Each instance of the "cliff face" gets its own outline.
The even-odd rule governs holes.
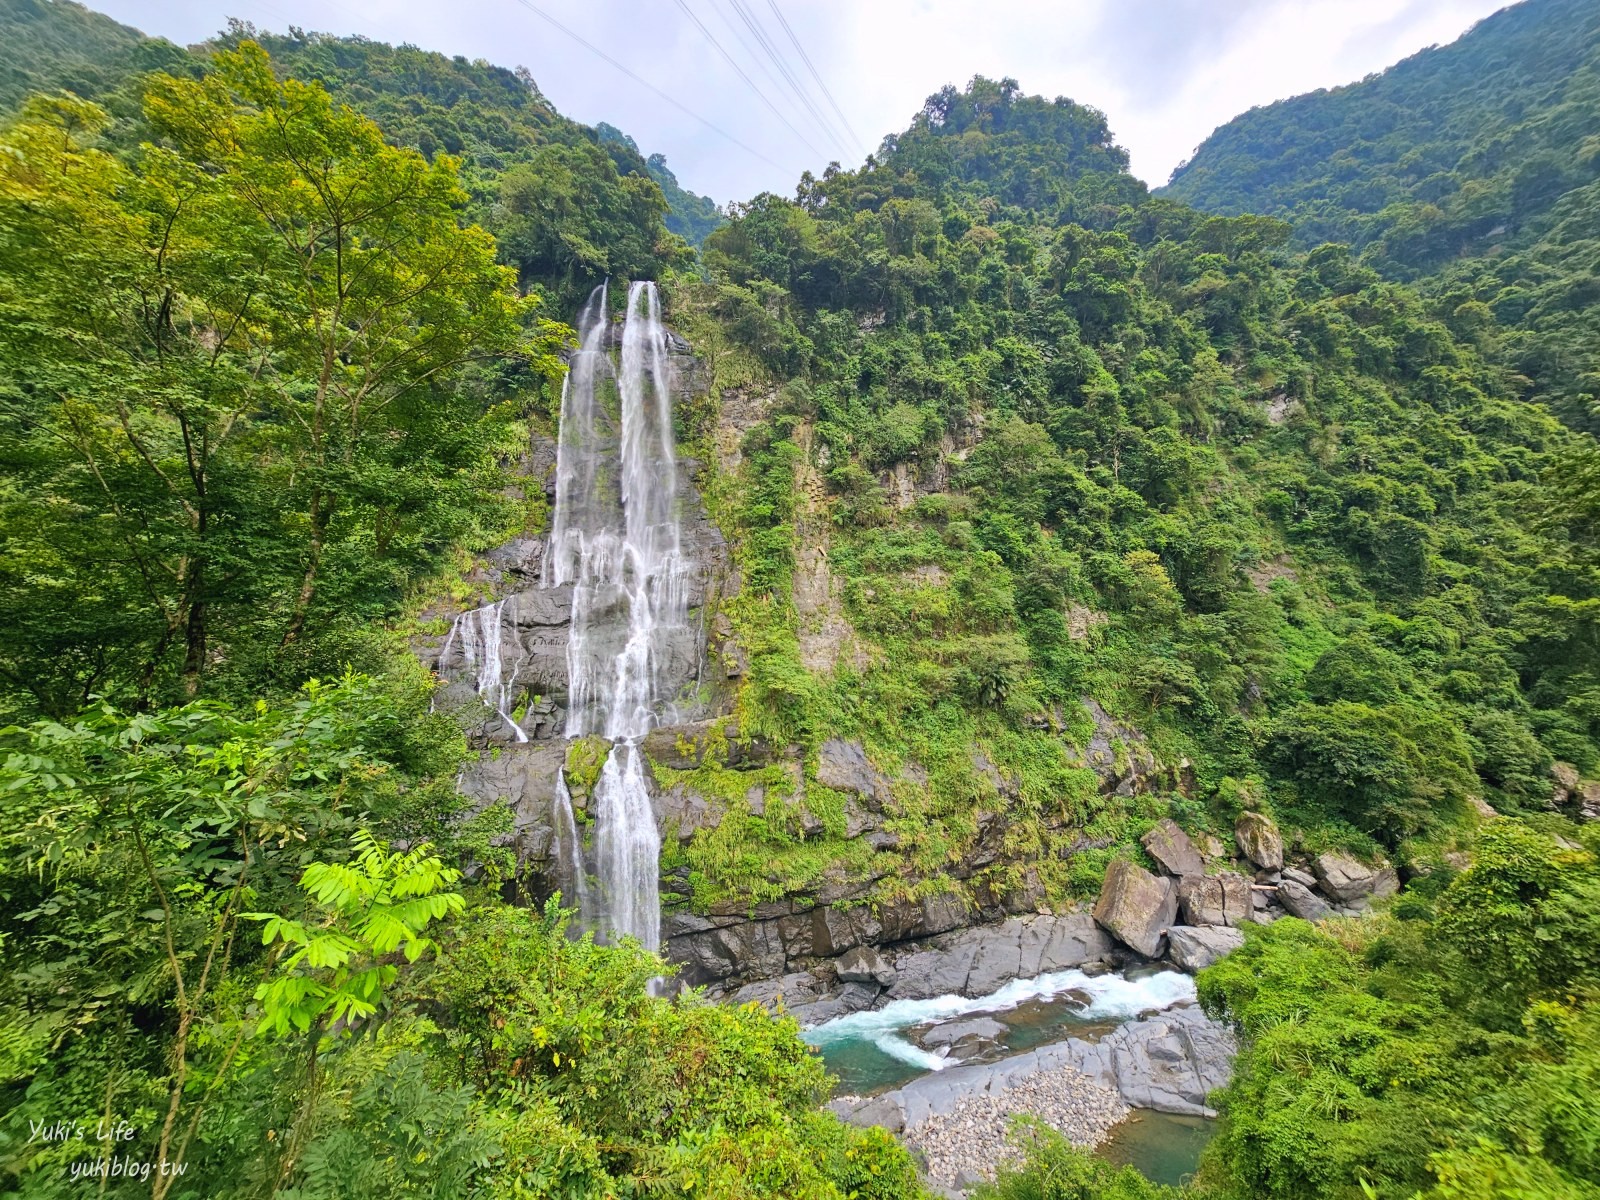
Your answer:
[[[463,715],[480,757],[459,779],[460,790],[481,806],[505,803],[515,814],[510,836],[529,892],[540,899],[560,886],[553,861],[557,778],[572,753],[587,762],[597,748],[565,738],[568,697],[568,643],[572,633],[572,585],[546,586],[547,535],[520,537],[487,554],[472,577],[487,604],[453,616],[450,630],[418,648],[419,658],[441,678],[434,705]],[[715,616],[719,605],[738,589],[726,542],[708,516],[694,481],[699,464],[684,458],[678,462],[677,501],[681,513],[685,555],[692,564],[687,580],[690,623],[656,646],[677,720],[698,720],[728,712],[731,701]],[[705,372],[682,339],[674,339],[668,362],[674,406],[706,393]],[[524,471],[527,487],[542,489],[554,503],[556,444],[539,436],[529,448]],[[586,792],[576,770],[569,773],[576,816],[587,827]]]
[[[740,593],[739,573],[727,538],[709,515],[701,486],[739,469],[741,438],[767,411],[760,397],[729,388],[718,398],[714,464],[680,459],[677,492],[689,560],[690,627],[660,648],[677,701],[644,742],[651,794],[662,840],[663,954],[679,965],[683,983],[770,999],[774,981],[787,981],[791,1001],[862,1007],[890,985],[856,979],[849,955],[880,954],[891,978],[896,958],[940,950],[932,939],[1048,909],[1035,845],[1013,845],[1009,812],[1018,801],[1018,785],[974,746],[966,752],[974,785],[973,836],[937,874],[917,871],[899,830],[931,785],[927,766],[908,760],[889,770],[873,762],[861,741],[829,737],[814,750],[743,736],[733,713],[748,654],[733,639],[726,606]],[[419,656],[442,678],[435,705],[464,715],[480,757],[460,778],[459,789],[479,805],[504,804],[515,814],[509,834],[528,894],[538,901],[564,886],[558,852],[558,776],[563,770],[588,861],[592,861],[591,777],[607,751],[603,740],[566,738],[567,650],[572,618],[571,588],[543,585],[547,536],[530,534],[486,554],[473,577],[488,604],[453,616],[452,630],[419,647]],[[713,889],[684,855],[717,836],[725,823],[777,822],[799,850],[819,855],[827,865],[772,900]],[[827,514],[820,501],[796,520],[797,580],[793,599],[805,667],[814,674],[858,666],[865,650],[845,615],[828,567]],[[1122,798],[1185,786],[1184,771],[1160,764],[1137,731],[1118,724],[1091,698],[1060,723],[1091,729],[1074,753],[1076,763],[1103,796]],[[682,339],[674,337],[670,365],[674,407],[706,406],[710,373]],[[1042,823],[1055,865],[1105,849],[1107,841],[1080,833],[1072,810],[1064,805]],[[553,499],[557,447],[538,437],[528,450],[525,478]],[[816,477],[815,456],[808,454],[797,472]],[[917,480],[919,494],[943,481]],[[1099,942],[1078,961],[1100,955]]]

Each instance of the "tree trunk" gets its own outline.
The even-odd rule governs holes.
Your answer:
[[[331,502],[325,503],[323,494],[319,488],[313,495],[310,513],[311,523],[311,538],[307,566],[289,624],[281,643],[285,647],[297,640],[303,631],[310,604],[314,596],[327,529],[333,506]]]

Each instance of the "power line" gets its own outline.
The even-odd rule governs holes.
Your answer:
[[[846,130],[854,140],[859,148],[864,148],[865,143],[849,123],[847,118],[812,62],[812,61],[783,14],[776,0],[768,0],[768,4],[791,43],[799,54],[813,79]]]
[[[516,0],[523,6],[603,60],[683,113],[746,152],[779,170],[783,169],[779,164],[705,118],[700,116],[666,93],[554,18],[529,0]]]
[[[784,57],[773,44],[760,24],[748,9],[742,0],[729,0],[732,8],[783,77],[794,96],[834,143],[841,146],[844,141],[812,101],[789,68]]]
[[[707,39],[727,63],[763,102],[813,154],[822,157],[822,152],[811,143],[768,98],[732,57],[688,5],[687,0],[675,0],[678,6]]]

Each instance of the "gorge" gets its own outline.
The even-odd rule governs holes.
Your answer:
[[[1528,0],[1373,79],[1254,110],[1217,132],[1165,190],[1133,175],[1111,114],[986,76],[935,90],[865,157],[716,210],[624,132],[564,117],[526,72],[362,37],[230,27],[190,48],[146,36],[67,0],[0,0],[0,1137],[0,1200],[76,1200],[87,1172],[113,1200],[604,1200],[931,1200],[1590,1200],[1600,1177],[1600,420],[1592,332],[1600,309],[1600,16],[1591,0]],[[109,1177],[110,1154],[30,1132],[101,1122],[131,1132],[115,1161],[148,1164],[150,1178]],[[1051,15],[1011,21],[997,8],[985,30],[1036,39]],[[645,34],[676,33],[688,2],[655,12]]]

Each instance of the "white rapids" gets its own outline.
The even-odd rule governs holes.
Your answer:
[[[892,1001],[880,1009],[852,1013],[802,1031],[802,1036],[813,1046],[821,1047],[851,1041],[869,1042],[888,1055],[925,1070],[942,1070],[954,1062],[926,1051],[902,1036],[904,1029],[974,1014],[1003,1012],[1033,999],[1049,999],[1073,990],[1088,995],[1088,1002],[1078,1015],[1087,1019],[1102,1018],[1129,1019],[1148,1009],[1163,1009],[1196,996],[1193,978],[1177,971],[1161,971],[1132,981],[1119,974],[1086,975],[1082,970],[1071,969],[1012,981],[989,995],[972,998],[951,994],[928,999]]]

